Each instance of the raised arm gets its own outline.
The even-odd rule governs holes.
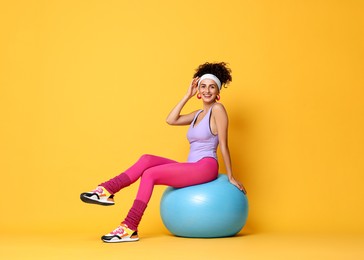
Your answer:
[[[220,102],[213,107],[213,113],[214,117],[219,138],[219,142],[220,148],[224,162],[228,177],[229,181],[245,193],[246,193],[246,191],[243,185],[238,181],[234,178],[232,168],[230,153],[228,145],[228,117],[226,111],[224,107]]]
[[[174,107],[167,117],[166,122],[170,125],[187,125],[191,123],[196,113],[196,111],[193,112],[185,115],[180,114],[183,108],[190,98],[194,96],[197,92],[197,86],[199,78],[197,77],[192,80],[192,81],[187,91],[187,92],[180,102]]]

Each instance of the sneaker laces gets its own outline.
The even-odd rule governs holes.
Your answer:
[[[115,235],[119,235],[119,234],[121,235],[125,233],[126,233],[126,232],[123,226],[119,226],[111,232],[109,233]]]
[[[97,187],[96,189],[91,192],[95,193],[99,195],[102,195],[104,193],[102,188],[101,187]]]

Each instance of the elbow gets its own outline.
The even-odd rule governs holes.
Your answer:
[[[176,125],[178,122],[178,118],[174,118],[169,116],[168,118],[167,116],[166,123],[169,125]]]
[[[169,118],[167,118],[166,121],[167,124],[170,125],[174,125],[175,122],[173,122],[175,121]]]

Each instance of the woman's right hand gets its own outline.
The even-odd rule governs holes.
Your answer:
[[[198,77],[194,77],[187,91],[186,96],[188,96],[188,98],[190,98],[194,96],[197,92],[198,88],[198,82],[200,78]]]

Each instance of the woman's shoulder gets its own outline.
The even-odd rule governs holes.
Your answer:
[[[227,119],[228,117],[227,111],[226,110],[222,103],[216,103],[212,108],[212,112],[211,110],[212,116],[216,119]]]
[[[226,110],[223,104],[219,103],[215,103],[212,108],[212,112],[215,113],[226,113]]]
[[[198,110],[193,111],[189,114],[192,118],[193,119],[199,115],[203,110],[202,109],[198,109]]]

